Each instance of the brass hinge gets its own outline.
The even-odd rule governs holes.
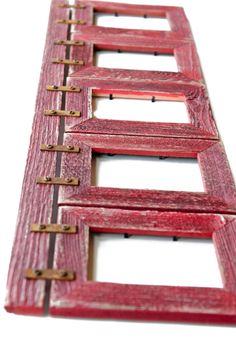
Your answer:
[[[85,43],[83,41],[75,40],[56,40],[55,42],[54,40],[54,45],[67,45],[80,46],[84,46]]]
[[[84,61],[82,60],[72,59],[68,59],[54,58],[53,60],[52,58],[52,63],[57,64],[73,65],[84,65]]]
[[[45,88],[49,91],[54,91],[71,92],[81,92],[81,88],[73,86],[59,86],[53,85],[49,85]]]
[[[50,280],[73,281],[75,278],[75,272],[66,270],[45,269],[33,269],[29,268],[25,270],[24,271],[24,277],[27,279],[31,279],[36,280],[40,279],[45,280]]]
[[[67,145],[61,145],[45,144],[41,144],[40,149],[42,151],[48,151],[63,152],[74,153],[78,153],[80,152],[80,148],[79,146]]]
[[[68,19],[59,19],[55,21],[57,22],[55,23],[59,24],[63,24],[78,25],[82,25],[86,24],[86,21],[82,20]]]
[[[79,117],[81,116],[81,112],[80,111],[76,111],[70,110],[71,111],[61,110],[45,110],[44,113],[44,115],[49,116],[72,116]]]
[[[77,227],[76,225],[60,224],[32,224],[31,227],[30,231],[32,232],[51,233],[66,233],[73,234],[77,232]]]
[[[78,186],[80,183],[79,179],[75,178],[69,178],[55,177],[45,176],[43,177],[37,177],[36,182],[38,184],[44,184],[61,185],[65,185]]]
[[[57,7],[62,8],[68,8],[83,9],[87,7],[83,4],[61,4]]]

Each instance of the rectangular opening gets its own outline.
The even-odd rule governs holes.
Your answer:
[[[106,233],[91,233],[90,240],[89,278],[96,281],[105,282],[152,285],[182,286],[223,288],[214,247],[212,240],[189,238],[181,238],[173,242],[173,237],[126,235]]]
[[[155,52],[156,54],[148,53],[125,52],[118,50],[119,51],[101,50],[96,49],[94,52],[94,61],[96,66],[106,68],[114,68],[125,69],[142,70],[157,71],[178,72],[177,62],[173,54],[159,54]]]
[[[204,192],[203,184],[199,167],[196,159],[188,158],[157,157],[143,156],[119,155],[112,156],[108,154],[94,154],[92,164],[92,185],[102,187],[124,188],[131,189],[148,189],[176,191]]]
[[[133,29],[153,30],[160,31],[171,31],[170,26],[168,21],[166,18],[150,17],[143,13],[143,17],[139,16],[121,15],[117,13],[111,14],[96,12],[94,14],[94,25],[105,27]]]
[[[92,107],[93,117],[99,119],[122,120],[148,122],[189,123],[188,113],[184,101],[156,100],[155,101],[144,99],[120,98],[114,98],[111,100],[105,97],[99,97],[93,96]]]

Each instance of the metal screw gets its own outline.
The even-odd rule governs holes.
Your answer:
[[[64,230],[62,231],[69,231],[70,230],[70,226],[66,225],[63,225],[62,229]]]
[[[49,149],[53,149],[54,146],[50,144],[47,144],[47,148]]]
[[[55,110],[51,110],[50,113],[54,115],[58,114],[57,113],[57,111]]]
[[[44,181],[49,182],[53,179],[52,178],[48,176],[45,176],[44,179]]]
[[[75,115],[75,111],[69,111],[69,114],[74,115]]]
[[[75,41],[74,43],[78,45],[79,43],[80,45],[80,41]]]
[[[64,278],[66,278],[68,276],[68,272],[63,270],[61,271],[60,272],[60,276]]]
[[[51,87],[56,90],[58,89],[58,86],[54,85]]]
[[[66,178],[65,181],[66,183],[70,183],[74,180],[71,178]]]
[[[42,271],[37,269],[35,270],[34,271],[34,275],[38,277],[42,275]]]
[[[42,230],[46,229],[46,225],[42,224],[40,224],[39,227],[40,230]]]
[[[72,86],[71,85],[70,90],[76,90],[76,87]]]
[[[68,145],[67,148],[69,150],[73,150],[74,148],[74,146],[70,145]]]
[[[74,63],[78,64],[79,62],[79,60],[74,60]]]

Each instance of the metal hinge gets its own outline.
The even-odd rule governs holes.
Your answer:
[[[69,8],[82,9],[86,8],[86,5],[82,4],[61,4],[57,6],[60,8]]]
[[[63,152],[74,153],[78,153],[80,152],[80,148],[79,146],[67,145],[59,145],[47,144],[43,144],[40,146],[40,150],[43,151]]]
[[[54,40],[54,45],[67,45],[80,46],[84,46],[85,42],[77,40],[56,40],[55,42]]]
[[[81,88],[80,87],[70,86],[59,86],[53,85],[49,85],[45,88],[49,91],[54,91],[71,92],[81,92]]]
[[[70,110],[71,111],[61,110],[55,110],[51,109],[53,110],[46,110],[44,111],[44,115],[49,116],[72,116],[79,117],[81,116],[81,112],[80,111],[76,111]]]
[[[45,176],[43,177],[37,177],[36,182],[38,184],[44,184],[61,185],[65,185],[78,186],[80,183],[79,179],[75,178],[69,178],[55,177]]]
[[[84,65],[84,61],[82,60],[72,59],[68,59],[54,58],[53,60],[52,58],[52,63],[57,64],[75,65]]]
[[[31,227],[30,231],[32,232],[51,233],[66,233],[73,234],[77,232],[77,227],[76,225],[60,224],[43,224],[39,223],[41,224],[32,224]]]
[[[57,22],[55,23],[59,24],[63,24],[78,25],[82,25],[86,24],[86,21],[82,20],[68,19],[59,19],[55,21]]]
[[[36,280],[40,279],[45,280],[50,280],[73,281],[75,278],[75,272],[66,270],[44,269],[33,269],[29,268],[25,270],[24,271],[24,277],[27,279],[31,279]]]

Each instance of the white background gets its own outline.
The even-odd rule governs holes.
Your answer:
[[[6,279],[13,240],[19,200],[32,123],[33,114],[46,31],[50,2],[49,0],[34,1],[30,0],[13,0],[1,2],[1,99],[1,182],[0,186],[1,194],[0,281],[0,354],[5,356],[17,354],[26,356],[35,355],[100,355],[106,356],[111,355],[183,355],[235,355],[235,346],[236,330],[232,327],[220,327],[164,323],[97,321],[70,319],[61,319],[18,316],[6,313],[3,308],[4,303]],[[236,99],[235,88],[236,73],[235,64],[236,57],[235,38],[235,2],[228,0],[215,2],[207,0],[191,1],[162,0],[162,4],[183,6],[190,21],[197,45],[215,116],[228,156],[234,175],[236,175],[235,144],[235,103]],[[142,3],[142,0],[129,1],[129,3]],[[158,5],[158,2],[149,0],[148,3]]]

